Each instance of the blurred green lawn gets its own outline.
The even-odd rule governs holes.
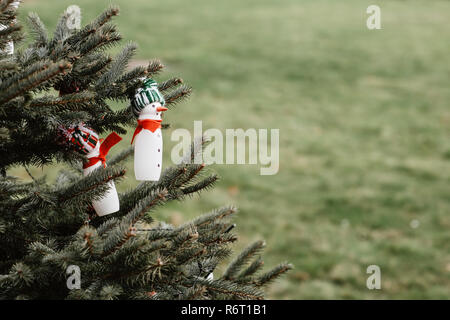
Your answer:
[[[186,128],[193,131],[193,120],[203,120],[203,128],[280,128],[280,172],[273,176],[259,176],[259,166],[221,165],[213,167],[223,178],[215,189],[181,203],[175,203],[160,209],[156,218],[180,223],[221,205],[236,204],[240,209],[237,232],[241,239],[235,249],[261,238],[267,240],[266,267],[287,260],[296,266],[293,271],[270,287],[267,297],[278,299],[332,298],[383,299],[450,298],[450,154],[449,23],[450,1],[284,0],[219,1],[201,0],[183,1],[114,0],[122,10],[116,21],[125,39],[137,42],[140,47],[137,59],[161,58],[168,67],[162,79],[176,74],[184,78],[195,90],[191,99],[165,115],[172,128]],[[26,0],[21,8],[23,17],[27,11],[36,11],[52,31],[57,18],[69,4],[78,4],[82,9],[85,24],[112,1]],[[382,10],[382,30],[369,31],[366,27],[366,8],[371,4],[379,4]],[[366,289],[366,267],[372,264],[380,265],[382,275],[382,290]],[[136,185],[130,161],[128,178],[119,186],[123,190]],[[170,129],[165,132],[165,164],[170,164]],[[131,139],[131,131],[120,145],[126,147]],[[43,170],[36,168],[32,170],[38,175]],[[22,174],[18,168],[11,173]]]

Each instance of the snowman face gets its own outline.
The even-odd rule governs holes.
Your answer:
[[[153,102],[155,103],[151,103],[150,105],[152,113],[156,114],[154,120],[161,120],[162,111],[158,111],[158,108],[161,107],[161,103],[159,102]]]
[[[141,117],[147,119],[158,120],[162,120],[161,116],[163,111],[167,110],[167,108],[163,107],[162,106],[160,102],[152,102],[144,108],[141,112]]]

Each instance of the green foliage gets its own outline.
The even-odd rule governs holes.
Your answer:
[[[240,249],[261,237],[269,243],[264,258],[264,269],[286,259],[295,264],[296,269],[266,289],[267,297],[278,299],[448,299],[450,283],[450,251],[448,182],[450,178],[450,126],[448,77],[450,70],[448,43],[450,2],[445,0],[374,1],[370,0],[272,0],[182,1],[114,0],[121,7],[121,16],[116,21],[123,37],[139,44],[135,62],[144,63],[149,56],[159,57],[170,67],[162,74],[168,77],[183,76],[195,90],[188,103],[179,104],[180,112],[167,112],[163,121],[170,120],[171,128],[191,128],[194,120],[203,120],[203,128],[219,128],[223,133],[226,128],[280,128],[280,171],[275,176],[259,176],[259,166],[218,165],[214,168],[223,179],[205,196],[169,203],[151,215],[156,219],[178,222],[187,221],[208,210],[226,203],[238,203],[239,212],[234,221],[238,224],[239,240],[234,246]],[[56,24],[56,16],[75,0],[39,0],[22,2],[19,18],[24,24],[27,11],[36,11],[51,31]],[[382,290],[367,290],[365,269],[372,263],[381,264],[383,283]],[[83,21],[89,22],[111,0],[76,0],[83,9]],[[382,9],[382,30],[367,30],[365,8],[377,3]],[[134,188],[137,183],[131,178],[118,185],[118,191]],[[165,161],[170,161],[170,150],[174,143],[165,138]],[[57,166],[48,166],[43,171],[53,181]],[[19,177],[28,178],[22,168],[9,170]],[[414,229],[409,225],[415,218],[421,225]],[[30,167],[31,172],[40,175],[42,169]],[[115,110],[123,108],[123,103],[112,104]],[[124,140],[130,141],[133,132],[129,130]],[[126,166],[132,169],[132,158]]]
[[[211,188],[219,177],[209,172],[203,164],[192,164],[192,157],[206,142],[203,138],[193,144],[191,153],[182,164],[167,168],[158,182],[145,182],[120,195],[121,210],[105,217],[97,217],[91,205],[92,201],[101,198],[108,189],[108,182],[120,180],[127,172],[121,165],[133,153],[130,147],[109,160],[107,168],[101,167],[85,177],[81,175],[80,163],[84,158],[73,151],[62,138],[58,128],[83,121],[100,133],[113,129],[124,132],[134,119],[129,106],[117,111],[111,110],[108,103],[112,100],[126,101],[141,82],[140,77],[155,75],[164,68],[159,60],[151,60],[147,68],[139,67],[126,72],[128,63],[137,47],[129,42],[115,58],[110,57],[104,50],[118,43],[121,37],[111,19],[119,13],[118,7],[110,7],[92,22],[79,30],[68,28],[68,10],[61,16],[52,37],[47,36],[47,29],[36,14],[30,14],[28,20],[33,38],[26,48],[19,49],[14,55],[0,57],[0,64],[6,68],[0,70],[0,147],[2,175],[0,179],[0,299],[262,299],[264,294],[259,287],[291,268],[290,264],[281,266],[255,280],[247,276],[256,272],[258,268],[244,271],[245,276],[238,279],[232,279],[255,251],[253,246],[236,258],[225,275],[212,280],[206,278],[231,252],[229,245],[237,239],[230,231],[233,225],[229,219],[236,213],[235,207],[225,207],[177,227],[163,223],[153,223],[152,214],[167,202],[183,200],[186,196]],[[173,78],[159,84],[169,105],[174,105],[189,95],[191,89],[178,78]],[[60,170],[54,184],[50,184],[43,178],[35,179],[27,168],[28,164],[44,165],[56,161],[66,162],[70,168]],[[81,269],[81,289],[69,290],[66,285],[66,270],[72,264]],[[25,183],[7,174],[11,166],[23,165],[32,179],[32,183]],[[0,7],[0,21],[12,22],[15,18],[14,11],[7,9],[10,0],[2,0]],[[1,44],[11,40],[0,34]]]

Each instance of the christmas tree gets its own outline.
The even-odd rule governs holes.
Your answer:
[[[27,16],[31,37],[24,46],[19,46],[24,34],[16,18],[18,2],[13,0],[2,0],[0,6],[0,285],[0,299],[262,299],[265,285],[291,268],[290,264],[281,264],[263,273],[260,255],[265,243],[258,240],[233,259],[222,275],[214,273],[218,264],[231,255],[230,244],[237,240],[231,219],[236,212],[235,207],[224,207],[179,226],[153,221],[152,213],[167,202],[178,200],[212,187],[219,178],[203,165],[193,163],[194,156],[208,142],[203,138],[196,141],[182,163],[163,170],[158,181],[142,181],[135,189],[119,194],[120,210],[100,216],[93,204],[98,203],[127,172],[121,163],[134,154],[131,147],[105,159],[106,153],[115,142],[100,141],[99,135],[112,132],[123,134],[136,126],[136,104],[132,99],[150,78],[154,79],[164,67],[159,60],[151,60],[147,67],[139,66],[129,70],[126,66],[138,47],[128,42],[117,56],[111,57],[106,50],[121,41],[121,35],[111,21],[120,12],[117,7],[109,7],[93,21],[82,27],[74,26],[73,21],[78,16],[68,9],[63,13],[51,37],[37,14],[32,13]],[[171,109],[190,94],[191,89],[178,78],[171,78],[158,84],[152,80],[151,85],[161,93],[165,108]],[[56,162],[64,164],[55,181],[33,177],[27,168],[32,166],[45,166]],[[12,166],[21,166],[30,173],[31,182],[23,181],[7,173]],[[81,285],[70,288],[68,278],[71,269],[79,273]],[[113,101],[127,102],[128,107],[115,111],[107,104]],[[82,165],[94,161],[100,167],[84,175]],[[101,152],[89,158],[88,153],[99,147]],[[109,145],[106,151],[102,149],[102,144]]]

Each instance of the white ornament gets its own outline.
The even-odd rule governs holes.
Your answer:
[[[92,204],[98,216],[104,216],[116,212],[120,209],[120,205],[118,196],[114,182],[112,180],[107,183],[109,187],[108,191],[104,195],[100,200],[95,201],[94,200]],[[84,176],[86,176],[92,172],[99,167],[104,165],[101,161],[99,161],[93,165],[83,169]],[[87,154],[88,159],[99,156],[100,143],[98,142],[94,150]]]
[[[141,130],[135,135],[134,164],[135,176],[137,180],[150,181],[158,181],[160,177],[162,168],[162,161],[163,143],[162,134],[160,126],[162,112],[167,110],[167,108],[162,106],[160,102],[153,102],[142,109],[138,118],[139,126],[142,126]],[[147,129],[145,124],[146,120],[150,120],[150,128]]]
[[[2,50],[1,51],[6,54],[10,55],[14,54],[14,45],[13,41],[9,41],[6,45],[4,49]],[[19,1],[15,1],[10,4],[10,5],[13,9],[17,10],[18,7],[20,3]],[[1,24],[0,25],[0,31],[5,29],[7,28],[5,25]]]
[[[66,10],[65,15],[66,13],[67,17],[66,24],[68,29],[80,29],[81,25],[81,11],[79,6],[75,5],[70,5]]]
[[[15,9],[17,9],[20,3],[20,1],[13,1],[10,5]]]
[[[14,45],[13,41],[8,41],[8,42],[4,48],[1,52],[8,55],[12,55],[14,52]],[[2,24],[0,24],[0,31],[6,29],[6,26]]]

